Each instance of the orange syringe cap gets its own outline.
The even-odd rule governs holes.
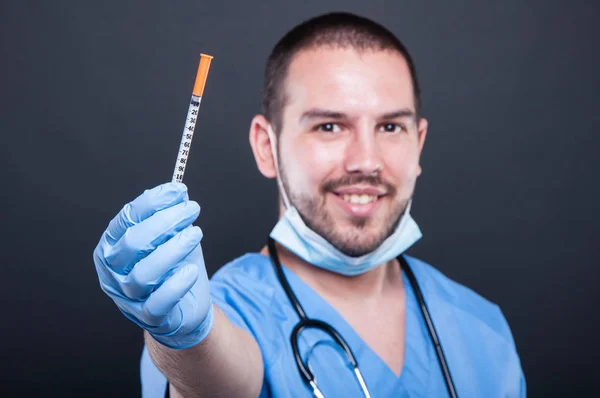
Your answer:
[[[211,62],[213,58],[212,56],[204,54],[200,54],[200,60],[193,90],[193,95],[201,97],[203,93]]]

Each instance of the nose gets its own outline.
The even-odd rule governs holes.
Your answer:
[[[366,175],[375,175],[383,170],[383,163],[380,149],[376,139],[376,134],[370,129],[362,128],[354,132],[347,147],[345,167],[347,172],[355,174],[358,173]]]

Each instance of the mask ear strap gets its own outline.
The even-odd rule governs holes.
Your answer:
[[[279,168],[279,163],[276,144],[275,134],[270,124],[267,129],[269,137],[272,154],[274,160],[276,171],[277,177],[277,181],[279,188],[284,204],[284,205],[287,210],[290,206],[289,200],[282,181],[281,178],[281,174]]]
[[[412,197],[408,202],[405,210],[404,215],[410,214],[410,212],[412,205]]]

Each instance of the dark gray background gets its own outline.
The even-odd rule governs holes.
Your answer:
[[[200,52],[214,55],[185,181],[203,209],[199,222],[204,231],[203,245],[209,273],[235,257],[260,248],[276,219],[276,186],[256,170],[247,137],[250,118],[258,111],[264,61],[275,42],[296,23],[326,11],[347,10],[371,17],[387,26],[405,42],[414,57],[423,88],[424,114],[431,121],[413,211],[425,238],[410,251],[501,306],[512,328],[532,397],[590,396],[600,388],[596,359],[600,353],[598,339],[599,221],[598,156],[600,119],[599,6],[597,1],[415,1],[350,1],[286,2],[270,0],[257,2],[178,1],[62,2],[4,1],[0,2],[0,90],[1,262],[2,268],[1,387],[6,396],[48,393],[84,396],[138,396],[139,388],[138,360],[142,344],[141,331],[124,317],[99,288],[91,254],[109,219],[127,202],[148,188],[170,180]]]

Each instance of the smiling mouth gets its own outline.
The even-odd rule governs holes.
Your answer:
[[[346,215],[356,219],[365,219],[374,215],[380,209],[383,202],[382,200],[385,196],[389,195],[391,190],[383,185],[356,184],[340,187],[336,187],[329,192],[334,195],[336,204]]]
[[[339,195],[345,202],[353,204],[368,204],[377,201],[378,197],[377,195],[365,194],[341,194],[343,195]]]
[[[334,193],[335,201],[340,208],[348,215],[354,218],[365,219],[375,214],[376,210],[380,207],[382,198],[386,194],[379,195],[374,192],[365,193],[365,192],[350,193],[346,192],[342,192],[338,193]]]

